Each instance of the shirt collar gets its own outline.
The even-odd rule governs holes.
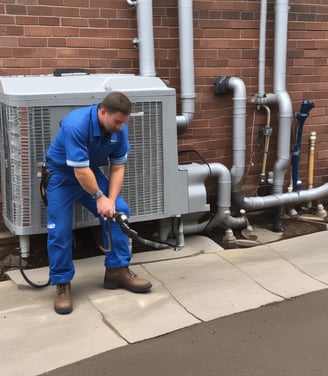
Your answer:
[[[102,135],[98,117],[98,113],[99,105],[93,105],[91,109],[91,116],[92,128],[92,132],[93,136],[97,137],[101,137]]]

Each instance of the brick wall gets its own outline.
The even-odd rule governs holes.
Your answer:
[[[136,11],[123,0],[15,0],[6,0],[0,3],[0,75],[27,75],[49,74],[56,68],[76,67],[89,69],[93,73],[139,73],[138,52],[133,46],[132,39],[137,36]],[[219,162],[231,167],[232,125],[232,94],[218,97],[213,94],[213,83],[216,77],[228,75],[241,78],[246,85],[248,98],[247,113],[247,165],[243,188],[248,195],[256,194],[263,155],[258,146],[258,133],[265,124],[265,112],[255,111],[251,101],[257,92],[260,0],[225,1],[221,0],[194,0],[193,4],[194,20],[194,54],[196,94],[196,108],[194,120],[187,130],[179,134],[179,150],[194,149],[208,162]],[[307,176],[308,141],[311,130],[317,131],[315,178],[314,185],[318,186],[327,180],[328,134],[327,98],[328,78],[328,34],[327,29],[328,1],[322,1],[311,4],[304,0],[292,0],[290,4],[288,42],[287,90],[292,100],[294,113],[299,110],[302,99],[310,99],[316,104],[304,127],[300,169],[300,176],[306,188]],[[177,0],[160,1],[154,0],[153,5],[156,68],[157,76],[170,82],[170,86],[177,89],[178,115],[180,110],[180,75],[178,53],[178,19]],[[266,92],[272,92],[274,7],[274,1],[270,0],[268,6],[266,71]],[[272,125],[273,135],[270,146],[268,169],[272,168],[276,153],[277,118],[273,107]],[[194,152],[180,155],[181,162],[200,161]],[[215,190],[215,186],[208,185],[211,195]],[[289,180],[290,171],[285,175]]]

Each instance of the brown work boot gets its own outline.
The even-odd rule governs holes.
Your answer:
[[[71,296],[71,285],[68,281],[68,283],[65,283],[56,285],[56,293],[54,305],[54,308],[57,314],[66,314],[71,313],[73,309],[72,305]]]
[[[152,286],[151,282],[144,279],[138,278],[136,274],[127,267],[122,267],[124,268],[106,269],[104,281],[104,289],[110,289],[123,288],[133,292],[140,293],[148,292]]]

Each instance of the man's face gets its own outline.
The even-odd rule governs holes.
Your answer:
[[[102,109],[100,111],[100,122],[104,129],[107,133],[114,133],[121,130],[123,126],[123,124],[128,122],[129,118],[129,116],[122,113],[121,112],[109,113],[106,110]]]

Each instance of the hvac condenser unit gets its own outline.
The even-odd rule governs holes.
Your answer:
[[[1,165],[1,187],[4,222],[10,231],[18,235],[40,234],[46,232],[46,210],[39,193],[38,163],[43,161],[46,152],[59,127],[59,121],[69,112],[75,108],[100,102],[111,91],[122,91],[129,97],[133,105],[133,111],[128,124],[131,147],[122,194],[131,207],[131,222],[165,218],[188,212],[187,181],[187,171],[178,171],[177,148],[176,107],[175,90],[166,86],[161,80],[155,77],[145,77],[130,75],[112,75],[97,74],[89,75],[6,77],[0,77]],[[78,228],[97,225],[98,221],[94,216],[81,206],[75,207],[73,228]]]

